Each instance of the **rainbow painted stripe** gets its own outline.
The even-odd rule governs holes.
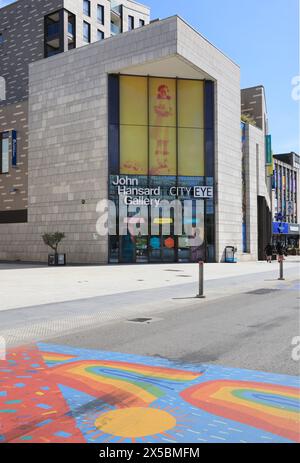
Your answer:
[[[156,367],[145,365],[113,361],[79,360],[76,362],[72,362],[64,364],[51,368],[48,373],[57,383],[66,385],[75,389],[83,390],[88,394],[101,398],[111,405],[116,405],[121,403],[121,406],[143,406],[147,405],[166,394],[162,386],[171,383],[183,383],[197,379],[203,373],[168,368]]]
[[[181,392],[181,397],[193,405],[210,413],[258,428],[260,428],[274,434],[280,435],[296,442],[300,442],[300,391],[296,388],[276,385],[265,383],[242,381],[220,380],[211,381],[193,386]]]

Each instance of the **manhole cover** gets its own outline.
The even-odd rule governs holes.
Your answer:
[[[245,294],[262,295],[278,291],[281,291],[278,289],[263,288],[259,289],[247,292]]]

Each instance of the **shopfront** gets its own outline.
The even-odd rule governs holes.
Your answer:
[[[216,195],[214,181],[214,85],[211,81],[125,75],[110,75],[109,80],[109,176],[108,181],[109,199],[113,204],[115,224],[114,231],[109,238],[109,262],[140,263],[215,261],[215,205]]]
[[[286,249],[299,249],[299,244],[300,224],[295,224],[283,222],[273,222],[273,243],[275,246],[277,242],[281,242]]]

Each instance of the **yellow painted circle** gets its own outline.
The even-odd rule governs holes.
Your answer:
[[[118,409],[102,414],[95,422],[95,426],[104,433],[116,436],[128,438],[134,438],[158,434],[170,430],[176,426],[176,419],[167,412],[159,409],[139,407],[134,407],[130,408]]]

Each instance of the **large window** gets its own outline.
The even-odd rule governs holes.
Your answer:
[[[83,12],[86,16],[90,16],[91,10],[91,5],[90,0],[83,0]]]
[[[90,43],[91,39],[91,27],[89,23],[85,21],[83,23],[83,39],[85,43]]]
[[[214,87],[213,82],[208,81],[161,77],[122,75],[110,75],[108,80],[109,160],[109,196],[116,206],[118,215],[124,200],[117,191],[116,180],[120,176],[137,181],[139,187],[160,188],[159,201],[179,199],[184,207],[183,222],[186,226],[182,235],[175,233],[173,214],[164,221],[159,210],[148,209],[140,220],[149,229],[141,227],[140,236],[133,236],[128,228],[128,233],[121,232],[128,227],[121,219],[117,223],[116,236],[110,236],[110,262],[197,262],[204,259],[213,262],[215,258],[215,221],[214,200],[197,199],[193,186],[214,186]],[[159,227],[157,234],[152,229],[153,223]],[[169,224],[169,229],[162,228],[163,224]],[[151,192],[148,199],[155,199]]]
[[[98,4],[97,7],[97,21],[102,25],[104,25],[104,6]]]
[[[127,175],[137,174],[141,175],[168,176],[204,176],[204,81],[132,76],[120,76],[119,81],[120,104],[119,108],[120,140],[120,173]]]
[[[9,132],[4,132],[0,133],[0,174],[4,174],[9,172]]]

